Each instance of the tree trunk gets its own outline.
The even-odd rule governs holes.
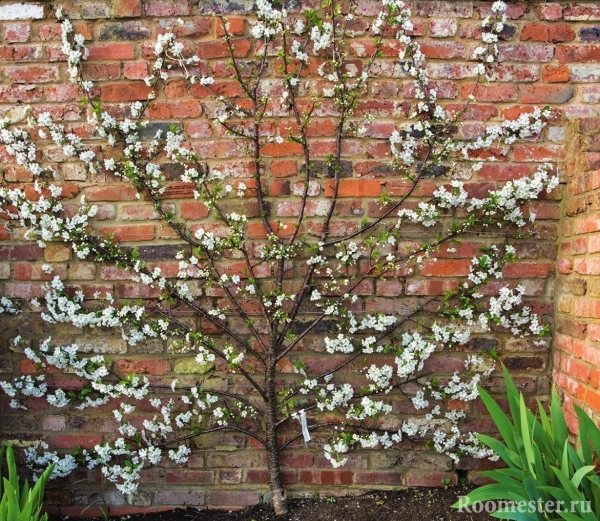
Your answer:
[[[272,495],[272,505],[277,516],[284,515],[288,512],[288,502],[281,481],[281,477],[280,456],[276,430],[277,420],[277,396],[275,386],[275,362],[268,363],[266,374],[267,413],[266,416],[266,446],[268,462],[269,478],[269,483]]]

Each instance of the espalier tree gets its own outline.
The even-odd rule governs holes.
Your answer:
[[[57,11],[70,78],[82,90],[95,139],[78,136],[43,112],[30,117],[28,129],[2,122],[0,139],[11,156],[35,176],[34,188],[5,187],[0,190],[1,209],[11,226],[42,247],[56,241],[69,244],[78,259],[126,269],[136,281],[160,291],[160,298],[142,304],[116,301],[109,293],[87,301],[82,291],[69,291],[58,275],[51,278],[42,301],[22,303],[49,323],[88,328],[118,328],[130,346],[161,338],[174,352],[194,353],[197,365],[219,362],[238,384],[216,390],[172,381],[171,389],[154,387],[143,375],[116,376],[104,355],[83,352],[78,345],[56,345],[50,337],[34,345],[16,337],[13,342],[41,371],[0,383],[14,408],[25,408],[28,398],[46,399],[50,407],[84,409],[112,403],[117,435],[77,455],[53,453],[45,443],[26,449],[26,459],[34,469],[55,462],[54,476],[65,476],[80,464],[96,468],[126,496],[137,492],[141,470],[165,459],[186,463],[192,438],[220,431],[241,433],[266,449],[273,506],[278,515],[288,510],[279,467],[282,452],[316,435],[326,440],[322,451],[335,468],[345,464],[348,452],[357,447],[385,450],[407,439],[430,439],[431,446],[457,461],[460,456],[494,457],[471,433],[459,429],[465,410],[456,403],[476,399],[478,383],[494,369],[493,359],[465,355],[465,370],[441,379],[429,374],[426,363],[434,354],[466,344],[473,335],[503,328],[515,335],[544,335],[546,328],[523,302],[524,287],[505,287],[486,300],[480,291],[516,256],[513,244],[535,218],[522,207],[559,183],[546,164],[533,173],[475,198],[462,184],[481,167],[477,154],[493,146],[505,150],[518,140],[538,136],[551,113],[543,108],[487,128],[477,139],[462,139],[459,132],[462,111],[449,112],[440,104],[427,73],[424,55],[411,35],[411,13],[401,0],[386,0],[368,29],[372,38],[360,69],[349,58],[355,3],[327,0],[320,10],[293,14],[270,0],[257,0],[250,32],[255,44],[252,59],[236,59],[236,39],[221,18],[232,74],[239,88],[231,97],[220,95],[218,80],[199,73],[202,63],[198,56],[188,56],[172,32],[161,33],[155,44],[147,101],[132,103],[126,112],[105,107],[82,66],[89,52],[62,9]],[[382,196],[378,214],[340,232],[335,219],[348,142],[368,135],[377,118],[357,110],[390,39],[395,39],[397,77],[413,83],[409,113],[389,135],[389,171],[407,186],[401,196]],[[57,146],[66,159],[79,161],[89,174],[103,173],[128,181],[177,237],[178,273],[166,275],[135,249],[94,231],[96,208],[83,202],[75,209],[65,203],[53,169],[44,162],[39,146]],[[233,178],[196,152],[179,124],[148,138],[146,112],[173,74],[205,90],[204,115],[247,151],[253,170],[252,178]],[[358,291],[364,281],[404,275],[475,232],[491,238],[472,260],[469,276],[444,296],[423,298],[411,311],[370,312],[362,306]],[[302,178],[286,201],[293,206],[292,219],[280,222],[272,212],[278,201],[266,190],[270,178],[268,150],[287,146],[296,152]],[[190,226],[164,203],[166,165],[178,164],[180,181],[193,188],[193,200],[203,203],[211,214],[207,224]],[[491,78],[498,53],[497,39],[506,20],[504,2],[494,3],[491,17],[483,20],[482,44],[473,55],[472,73],[478,82]],[[325,198],[316,198],[311,133],[323,115],[333,119],[334,146],[323,167],[329,176]],[[331,354],[334,362],[324,369],[303,364],[306,339],[313,337],[315,349]],[[66,391],[45,381],[48,368],[80,377],[80,391]],[[390,416],[392,399],[404,396],[413,403],[414,416]],[[415,197],[423,180],[438,182],[432,197]],[[19,315],[19,305],[3,297],[3,314]],[[154,412],[136,406],[148,401]]]

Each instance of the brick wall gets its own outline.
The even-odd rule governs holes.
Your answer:
[[[576,416],[573,410],[574,403],[592,413],[600,413],[600,299],[600,185],[599,154],[600,120],[596,118],[584,118],[574,124],[571,148],[573,152],[572,160],[568,162],[567,177],[567,186],[565,191],[557,268],[556,303],[556,318],[554,346],[554,378],[557,385],[563,392],[570,428],[576,430]]]
[[[476,92],[478,100],[465,115],[463,133],[472,135],[501,116],[513,117],[535,105],[554,105],[557,115],[539,141],[518,144],[511,155],[495,163],[486,163],[470,187],[486,189],[533,171],[537,162],[552,161],[564,173],[567,157],[580,157],[581,164],[570,169],[561,250],[557,332],[556,376],[568,395],[598,408],[595,342],[600,336],[592,320],[599,317],[598,282],[597,238],[598,173],[591,174],[598,147],[593,137],[600,97],[600,4],[591,2],[510,2],[510,20],[502,42],[498,83],[481,85]],[[143,82],[155,35],[181,18],[185,22],[177,31],[226,90],[234,86],[226,67],[227,53],[207,0],[66,0],[62,3],[92,47],[87,73],[99,83],[101,96],[110,105],[145,97]],[[113,514],[184,504],[232,508],[259,501],[266,475],[264,454],[235,435],[199,440],[193,457],[185,469],[157,468],[144,472],[144,488],[133,507],[125,506],[123,498],[102,486],[99,474],[82,470],[50,493],[50,504],[62,505],[62,514],[76,513],[92,498],[115,506]],[[85,134],[85,111],[79,103],[80,94],[66,82],[66,70],[60,51],[59,26],[52,20],[47,3],[1,1],[0,11],[0,115],[17,122],[26,116],[28,105],[35,111],[47,110]],[[401,450],[355,454],[347,467],[333,471],[314,444],[310,449],[297,448],[285,457],[285,479],[290,489],[299,494],[337,494],[404,485],[440,485],[444,479],[455,483],[460,473],[478,481],[478,462],[461,461],[459,474],[445,457],[429,454],[419,444],[405,445]],[[415,1],[415,32],[423,37],[423,49],[444,104],[458,107],[474,87],[465,67],[479,36],[481,18],[489,12],[490,1]],[[41,294],[44,275],[40,267],[43,261],[54,262],[56,271],[91,295],[96,291],[111,291],[119,298],[149,298],[148,288],[133,283],[121,270],[74,261],[68,248],[58,245],[42,250],[3,232],[0,244],[0,278],[5,296],[26,300]],[[82,194],[101,207],[97,227],[126,242],[138,242],[144,255],[168,271],[175,269],[173,237],[155,221],[152,211],[135,200],[133,189],[107,177],[86,178],[76,164],[60,163],[61,182],[71,198]],[[522,283],[534,308],[549,320],[553,309],[555,250],[559,226],[559,192],[533,206],[538,218],[535,237],[519,244],[519,261],[504,274],[509,282]],[[26,415],[7,413],[0,427],[3,438],[29,440],[43,438],[59,450],[95,444],[114,430],[109,409],[83,414],[73,411],[49,413],[41,406]],[[249,175],[246,158],[203,117],[203,89],[188,87],[174,79],[149,113],[158,122],[173,119],[182,121],[199,152],[241,176]],[[64,328],[53,332],[59,341],[76,340],[110,355],[116,370],[125,373],[134,369],[165,385],[174,377],[236,383],[233,375],[197,374],[188,359],[165,356],[165,346],[156,342],[132,350],[119,336],[88,334],[82,339],[78,332]],[[366,285],[362,294],[365,310],[395,308],[399,300],[437,294],[456,284],[455,277],[466,272],[471,255],[486,240],[474,239],[461,245],[457,253],[425,266],[419,273]],[[340,230],[377,211],[376,200],[384,185],[391,194],[403,190],[400,180],[386,178],[379,166],[389,152],[378,142],[365,138],[350,161],[351,177],[342,181],[340,211],[337,220]],[[477,338],[468,349],[496,348],[528,395],[547,396],[552,365],[548,344],[535,344],[500,334]],[[378,116],[369,137],[386,136],[399,112],[395,101],[411,96],[406,79],[391,79],[392,66],[382,68],[362,109]],[[286,200],[298,178],[295,148],[273,147],[268,188],[280,218],[292,215],[291,202]],[[8,352],[8,338],[18,333],[41,337],[48,331],[34,316],[25,315],[22,321],[3,324],[0,371],[9,375],[19,370],[19,357]],[[231,14],[230,22],[242,58],[253,53],[247,34],[250,0],[218,0],[218,4]],[[204,207],[184,201],[190,190],[173,181],[165,196],[182,218],[199,222],[208,216]],[[312,140],[324,159],[330,147],[329,120],[323,117]],[[29,174],[10,164],[2,151],[4,181],[30,184]],[[452,372],[465,353],[453,353],[436,362],[438,370]],[[579,117],[585,156],[568,151]],[[474,428],[489,431],[490,424],[479,409],[472,410]],[[359,0],[361,17],[378,12],[371,0]],[[317,197],[327,197],[329,180],[318,178]],[[501,380],[492,379],[492,390],[502,392]],[[59,159],[49,148],[46,156],[53,162]],[[421,196],[426,197],[434,185],[430,183]],[[315,353],[313,363],[325,363]]]

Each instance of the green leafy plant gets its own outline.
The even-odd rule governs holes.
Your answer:
[[[0,447],[0,474],[2,478],[0,482],[0,521],[46,521],[48,517],[47,513],[41,513],[43,497],[45,486],[53,471],[55,465],[50,465],[41,475],[31,488],[26,479],[21,487],[12,447]],[[5,458],[7,467],[6,478],[2,469]]]
[[[492,501],[502,502],[501,507],[492,514],[496,518],[523,521],[536,520],[597,521],[600,517],[600,480],[596,468],[600,452],[600,431],[591,418],[581,408],[575,407],[579,422],[579,434],[575,444],[571,442],[558,394],[553,390],[548,413],[538,399],[537,415],[526,406],[523,394],[518,391],[508,371],[503,368],[509,412],[508,416],[498,404],[484,389],[480,389],[480,395],[499,432],[501,440],[485,435],[479,435],[480,441],[495,452],[507,467],[483,472],[493,483],[479,487],[455,503],[452,507],[463,509],[472,507],[477,503]]]

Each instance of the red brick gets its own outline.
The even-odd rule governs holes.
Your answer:
[[[136,80],[143,79],[147,77],[149,72],[148,69],[148,62],[128,62],[123,64],[123,73],[125,78],[131,80]]]
[[[391,485],[400,486],[403,478],[402,473],[395,471],[379,471],[371,470],[369,471],[360,471],[355,473],[355,483],[367,485]]]
[[[222,40],[217,41],[208,41],[199,43],[197,52],[199,57],[207,59],[222,58],[226,58],[230,56],[230,52],[226,42]],[[251,47],[250,41],[247,39],[232,40],[233,55],[237,58],[242,58],[247,56]]]
[[[342,179],[339,181],[338,192],[338,197],[376,197],[380,195],[382,191],[382,182],[374,179]],[[328,197],[332,197],[334,193],[335,180],[328,180],[325,185],[325,195]]]
[[[353,475],[351,471],[347,470],[301,470],[299,473],[299,482],[303,484],[335,485],[348,485],[352,483],[353,479]]]
[[[549,103],[556,104],[565,103],[574,97],[574,89],[572,86],[552,85],[524,85],[519,87],[520,97],[520,101],[524,103]]]
[[[44,83],[58,80],[59,74],[58,68],[56,66],[46,65],[26,65],[22,66],[13,66],[4,68],[4,73],[11,82],[16,83]]]
[[[557,47],[556,52],[556,58],[561,62],[595,62],[600,61],[600,45],[583,45],[572,45],[568,46],[566,45]]]
[[[553,271],[554,263],[550,262],[537,262],[535,263],[516,263],[507,265],[504,269],[504,276],[511,278],[528,278],[545,277]]]
[[[105,44],[95,44],[89,47],[89,60],[122,60],[133,59],[135,50],[134,44],[130,43],[107,43]]]
[[[144,82],[138,82],[126,83],[120,82],[118,83],[102,85],[101,88],[101,96],[104,101],[109,102],[114,102],[135,101],[139,100],[143,101],[147,100],[151,90]]]
[[[272,160],[270,166],[270,174],[275,177],[291,177],[297,175],[297,164],[296,160]]]
[[[456,290],[458,287],[458,281],[436,280],[425,280],[411,279],[407,281],[405,291],[407,295],[443,295],[449,291]]]
[[[575,37],[575,33],[569,23],[556,23],[552,24],[536,23],[526,23],[522,29],[520,37],[522,41],[553,42],[555,43],[573,41]]]
[[[513,157],[515,161],[554,161],[562,158],[564,151],[563,149],[546,145],[534,145],[530,144],[526,146],[514,146]]]
[[[87,200],[91,202],[102,201],[128,201],[135,200],[137,192],[133,187],[127,185],[120,184],[116,185],[102,185],[86,188],[84,193]]]
[[[552,83],[556,83],[565,82],[569,81],[570,75],[570,71],[568,67],[564,65],[544,65],[542,73],[542,77],[544,82]]]
[[[302,153],[302,147],[299,143],[293,142],[285,142],[281,143],[267,143],[261,147],[261,151],[264,156],[271,157],[279,157],[300,156]]]
[[[533,173],[533,169],[532,165],[517,163],[510,163],[505,162],[501,163],[484,163],[479,172],[480,178],[482,179],[494,181],[505,181],[517,179],[527,176]]]
[[[102,435],[80,433],[68,434],[64,433],[51,436],[49,442],[50,446],[55,449],[74,449],[80,447],[89,449],[102,442]]]
[[[112,80],[119,79],[120,75],[120,66],[116,63],[85,63],[83,69],[86,77],[92,80]]]
[[[155,239],[155,234],[154,225],[150,224],[146,225],[138,225],[106,226],[98,229],[102,236],[107,237],[112,236],[117,242],[148,241]]]
[[[244,34],[245,28],[245,20],[242,18],[229,16],[225,18],[227,34],[232,35],[240,35]],[[216,19],[216,29],[217,37],[221,37],[226,34],[221,19]]]
[[[446,60],[466,58],[467,54],[465,47],[462,43],[449,42],[430,42],[426,41],[421,44],[421,49],[427,58],[434,59],[442,59]]]
[[[420,270],[421,275],[428,276],[435,276],[450,277],[465,276],[469,273],[470,267],[470,260],[466,259],[443,259],[445,260],[428,261],[424,262]]]
[[[183,201],[180,206],[180,214],[182,219],[186,219],[193,220],[202,219],[206,218],[209,214],[209,210],[205,204],[199,201]]]
[[[482,102],[513,101],[517,99],[518,93],[517,85],[503,84],[496,85],[492,84],[484,84],[476,86],[472,84],[465,84],[461,86],[461,94],[463,98],[467,98],[469,95],[474,94],[476,100]]]
[[[142,13],[142,0],[114,0],[112,8],[112,15],[115,17],[129,17],[140,16]]]

